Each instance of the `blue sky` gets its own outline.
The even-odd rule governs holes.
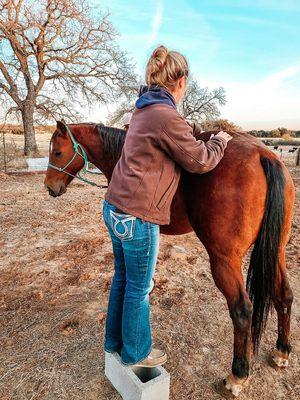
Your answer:
[[[99,2],[94,0],[94,6],[103,10],[110,9],[111,20],[120,34],[119,41],[120,46],[127,51],[136,63],[138,72],[142,75],[148,55],[156,45],[165,44],[168,48],[182,51],[188,58],[192,73],[202,86],[216,87],[221,85],[225,88],[227,95],[227,105],[222,108],[222,117],[227,118],[241,125],[245,129],[260,128],[273,128],[280,126],[300,129],[300,0],[251,0],[232,1],[228,0],[112,0]]]

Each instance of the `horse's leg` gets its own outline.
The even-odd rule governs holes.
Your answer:
[[[232,319],[234,330],[234,346],[232,368],[232,372],[224,381],[225,386],[234,396],[238,395],[246,384],[249,376],[249,367],[252,350],[251,339],[252,304],[246,291],[241,270],[241,258],[236,256],[224,257],[217,256],[214,254],[210,254],[211,268],[213,278],[218,288],[226,298],[231,319]]]
[[[278,367],[284,367],[288,366],[288,359],[291,349],[289,338],[290,338],[290,330],[291,308],[293,300],[293,294],[289,284],[286,272],[285,249],[283,249],[279,255],[279,270],[277,276],[275,287],[275,294],[273,299],[275,307],[278,317],[278,337],[277,341],[276,348],[272,355],[273,360]]]
[[[285,220],[282,237],[282,245],[280,248],[278,256],[278,272],[276,276],[274,296],[273,301],[278,317],[278,335],[276,349],[272,355],[273,360],[276,365],[280,367],[286,367],[288,364],[289,353],[291,352],[290,337],[290,330],[291,310],[293,299],[293,294],[288,279],[286,271],[286,264],[285,249],[289,239],[291,230],[293,205],[295,197],[294,185],[289,174],[287,172],[285,178],[286,182],[285,185],[286,189],[285,198]]]

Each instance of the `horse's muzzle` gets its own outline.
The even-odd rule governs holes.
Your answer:
[[[60,193],[57,193],[55,192],[50,188],[49,187],[47,188],[48,190],[49,195],[53,197],[57,197],[60,196]]]
[[[58,191],[53,190],[53,189],[48,186],[46,186],[47,189],[50,196],[54,197],[58,197],[65,193],[66,192],[66,188],[63,186],[60,187]]]

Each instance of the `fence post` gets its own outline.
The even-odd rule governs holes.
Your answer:
[[[300,147],[299,147],[297,152],[296,159],[296,166],[299,166],[300,164]]]
[[[6,145],[4,131],[2,134],[3,148],[3,153],[4,167],[4,171],[6,174],[7,170],[6,157]]]

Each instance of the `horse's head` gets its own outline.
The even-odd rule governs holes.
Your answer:
[[[60,196],[66,192],[66,188],[83,166],[84,162],[83,158],[76,151],[74,147],[73,134],[65,123],[61,121],[57,121],[57,127],[51,138],[49,149],[49,163],[44,183],[47,188],[50,195],[54,197]]]

